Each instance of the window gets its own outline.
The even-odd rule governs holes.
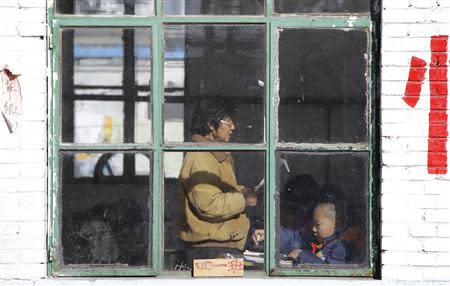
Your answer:
[[[376,1],[202,0],[137,0],[131,1],[57,0],[49,12],[52,35],[51,54],[53,73],[49,131],[51,232],[49,236],[50,276],[144,276],[173,275],[179,271],[189,276],[189,260],[194,248],[212,244],[243,250],[245,272],[271,275],[318,276],[375,276],[377,269],[377,165],[376,47]],[[218,207],[188,193],[193,184],[214,186],[221,195],[241,191],[245,193],[246,208],[235,213],[220,212],[223,220],[217,222]],[[194,175],[183,176],[190,161],[220,162],[218,171],[209,165]],[[206,222],[217,226],[214,230],[193,231],[189,215],[199,224]],[[227,111],[216,121],[202,117],[205,111],[220,109],[222,105]],[[230,228],[225,239],[221,228]]]

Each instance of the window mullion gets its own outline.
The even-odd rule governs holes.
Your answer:
[[[276,131],[277,127],[276,118],[276,99],[278,82],[276,78],[277,74],[276,69],[276,34],[277,36],[276,26],[273,26],[270,21],[267,28],[269,36],[267,42],[268,60],[267,64],[268,68],[269,85],[268,87],[267,116],[268,121],[267,126],[268,141],[267,166],[267,178],[268,184],[266,200],[266,241],[268,242],[266,245],[266,259],[265,261],[266,271],[269,275],[276,266],[275,242],[276,236],[276,216],[275,212],[276,206],[275,198],[276,192],[276,183],[275,179],[276,171],[276,158],[275,154],[276,146]]]
[[[152,108],[153,140],[154,144],[153,179],[152,201],[153,205],[151,216],[153,220],[152,243],[153,254],[152,261],[152,265],[158,274],[161,272],[163,263],[162,253],[163,249],[163,214],[162,216],[163,184],[162,180],[163,176],[162,152],[163,136],[162,104],[164,93],[164,80],[163,75],[164,61],[163,46],[164,48],[163,26],[160,21],[156,21],[153,27],[152,32],[153,57],[152,68],[152,89],[151,98]],[[156,9],[161,9],[158,5]]]

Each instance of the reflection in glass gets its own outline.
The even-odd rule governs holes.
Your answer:
[[[368,13],[370,10],[370,0],[300,0],[275,0],[275,9],[276,13]]]
[[[367,71],[368,57],[367,34],[366,30],[314,29],[284,29],[279,31],[279,95],[280,99],[278,111],[279,137],[280,142],[313,143],[358,143],[367,141]]]
[[[356,267],[368,266],[368,220],[369,216],[368,207],[368,153],[321,153],[277,152],[277,206],[278,210],[277,225],[277,261],[281,267],[301,267],[305,264],[313,264],[317,267],[324,265],[336,267],[343,264],[352,265]]]
[[[149,104],[150,98],[151,48],[151,30],[146,28],[133,29],[105,28],[79,28],[62,30],[62,126],[61,130],[63,142],[78,143],[146,143],[151,141],[150,110]]]
[[[165,29],[165,59],[164,84],[165,88],[164,109],[164,135],[165,141],[174,142],[190,142],[193,134],[190,133],[190,126],[194,109],[199,99],[208,96],[217,96],[226,98],[236,104],[235,131],[230,142],[245,143],[261,143],[264,139],[265,57],[265,28],[261,25],[248,25],[244,26],[230,25],[205,26],[201,25],[185,26],[168,25]]]
[[[218,188],[222,194],[231,191],[225,182],[231,178],[222,177],[216,182],[220,187],[216,186],[209,178],[214,178],[213,169],[209,172],[197,171],[191,174],[188,180],[179,179],[183,164],[183,159],[187,156],[192,157],[216,159],[222,152],[165,152],[164,157],[164,265],[165,270],[189,270],[189,264],[187,260],[190,252],[190,245],[203,243],[204,242],[187,243],[182,239],[181,234],[185,228],[187,220],[183,214],[191,212],[182,209],[190,206],[181,204],[184,192],[180,185],[190,180],[195,182],[199,177],[198,187],[208,193]],[[255,197],[249,195],[249,200],[254,199],[255,205],[251,204],[245,208],[245,216],[249,217],[250,225],[248,232],[244,233],[245,247],[244,257],[246,270],[262,270],[264,265],[264,245],[263,234],[257,243],[251,238],[256,229],[264,231],[264,202],[265,186],[263,180],[265,172],[265,158],[263,152],[233,152],[231,155],[233,159],[235,182],[254,191]],[[237,218],[234,216],[225,218],[221,217],[211,218],[212,223],[203,223],[200,214],[198,225],[202,227],[197,230],[199,235],[208,232],[217,232],[223,235],[222,240],[229,239],[233,234],[227,234],[227,226]],[[204,166],[215,162],[207,160],[200,160],[195,165],[195,169],[200,170]],[[206,248],[199,248],[201,253],[207,252]],[[210,211],[219,213],[223,211],[215,209]],[[188,192],[194,191],[189,188]]]
[[[112,153],[63,153],[61,160],[61,220],[62,259],[64,265],[79,264],[102,265],[108,265],[117,267],[150,265],[150,222],[151,218],[150,201],[150,168],[152,160],[150,154]]]
[[[81,0],[56,0],[56,7],[58,12],[64,14],[89,15],[142,15],[148,16],[154,14],[154,0]]]
[[[167,15],[262,15],[264,12],[264,0],[229,0],[225,1],[221,0],[164,0],[164,13]]]

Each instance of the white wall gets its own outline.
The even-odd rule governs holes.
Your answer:
[[[436,35],[450,35],[450,1],[391,0],[383,2],[382,19],[382,90],[381,103],[382,163],[382,195],[381,199],[382,215],[382,269],[383,279],[426,280],[450,280],[450,258],[449,254],[450,244],[450,167],[446,175],[438,175],[428,174],[427,167],[428,131],[430,100],[430,93],[427,69],[425,81],[422,86],[422,94],[415,108],[409,107],[402,99],[408,78],[411,56],[418,56],[430,64],[430,37]]]
[[[8,64],[12,70],[22,74],[19,76],[24,104],[24,114],[21,128],[17,134],[9,134],[2,117],[0,123],[0,275],[0,279],[9,278],[34,278],[46,276],[46,186],[46,169],[47,155],[46,151],[47,115],[47,102],[46,63],[47,59],[46,38],[46,3],[42,0],[1,0],[0,5],[0,64],[2,69],[4,64]]]
[[[302,279],[303,284],[318,285],[355,284],[383,284],[400,283],[417,284],[429,281],[450,281],[450,199],[450,172],[445,175],[430,175],[427,171],[427,151],[429,91],[427,78],[424,83],[422,96],[415,108],[406,105],[401,98],[405,89],[411,56],[419,56],[430,63],[430,35],[450,35],[450,0],[385,0],[382,9],[382,92],[381,99],[382,161],[382,281],[346,281]],[[61,279],[57,280],[46,278],[46,267],[47,155],[47,103],[46,62],[48,53],[46,43],[46,0],[0,0],[0,65],[7,64],[21,73],[20,80],[24,105],[24,116],[21,128],[17,134],[10,134],[1,118],[0,123],[0,285],[55,285],[68,284],[75,285],[148,284],[147,279],[127,280],[83,280]],[[226,280],[234,284],[245,284],[250,280]],[[279,280],[265,279],[257,282],[275,284]],[[210,280],[199,280],[196,284],[210,284]],[[291,285],[300,283],[295,280],[283,280]],[[158,284],[164,284],[171,280],[154,280]]]

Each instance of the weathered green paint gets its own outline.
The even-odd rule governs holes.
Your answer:
[[[355,276],[366,277],[372,277],[373,273],[370,268],[360,269],[337,269],[339,268],[333,269],[303,269],[295,268],[297,269],[291,268],[293,269],[285,268],[276,268],[270,275],[283,276],[320,276],[337,277],[352,276],[357,277]]]
[[[163,253],[164,246],[162,237],[163,235],[163,194],[164,190],[163,183],[162,143],[163,137],[162,131],[163,129],[162,116],[162,102],[164,94],[164,88],[163,69],[164,65],[163,42],[162,25],[158,20],[153,27],[152,34],[153,56],[152,69],[152,104],[153,110],[152,114],[153,118],[153,133],[152,131],[154,146],[153,183],[153,210],[152,214],[153,226],[153,266],[158,274],[162,269]]]
[[[184,144],[171,145],[167,145],[162,148],[166,151],[183,151],[206,150],[219,150],[242,151],[266,151],[266,144],[235,144],[231,143],[225,144],[212,144],[208,145],[192,143],[182,143]]]
[[[275,154],[276,136],[276,130],[277,126],[276,117],[276,96],[278,92],[277,87],[278,83],[276,74],[277,74],[276,69],[277,65],[276,61],[277,47],[275,40],[276,32],[271,22],[269,26],[270,38],[270,61],[269,59],[270,71],[269,100],[267,103],[269,115],[268,120],[269,123],[267,132],[269,137],[268,140],[268,174],[268,185],[267,196],[268,198],[266,212],[266,225],[267,229],[266,232],[267,240],[265,265],[266,263],[266,271],[270,276],[273,269],[275,269],[275,250],[276,228],[276,206],[275,202],[276,188],[276,158]]]
[[[378,238],[378,204],[379,132],[376,123],[378,119],[377,80],[377,61],[371,61],[369,71],[370,84],[369,107],[369,140],[367,144],[277,144],[277,124],[278,62],[278,32],[280,28],[365,28],[371,31],[370,43],[377,41],[378,34],[371,30],[372,20],[368,14],[346,15],[327,14],[315,15],[281,15],[273,13],[273,0],[265,0],[265,14],[260,16],[163,16],[163,0],[155,0],[155,16],[81,16],[56,14],[50,7],[48,21],[52,37],[50,50],[52,73],[50,78],[52,90],[48,100],[49,111],[48,140],[49,159],[48,168],[49,207],[48,214],[48,238],[49,260],[48,269],[49,275],[58,276],[136,276],[175,275],[163,271],[163,191],[163,153],[202,150],[266,151],[266,188],[265,205],[266,255],[265,268],[266,274],[281,276],[373,276],[378,262],[379,243]],[[265,113],[266,123],[265,144],[221,144],[205,146],[194,143],[176,143],[164,142],[163,130],[164,64],[164,24],[266,24],[266,84],[266,106]],[[338,269],[285,269],[277,267],[275,243],[276,233],[276,158],[275,153],[277,149],[304,151],[339,151],[369,152],[370,160],[369,180],[370,228],[370,264],[368,268]],[[129,267],[118,269],[92,265],[88,270],[85,265],[75,268],[62,267],[59,250],[60,242],[58,197],[59,193],[59,151],[147,151],[153,153],[152,188],[151,192],[152,204],[152,238],[150,266],[141,268]],[[66,27],[148,27],[152,29],[152,98],[151,102],[152,118],[152,144],[69,144],[60,142],[60,111],[61,83],[59,77],[61,69],[60,64],[60,31]],[[380,47],[370,46],[372,57]],[[262,272],[256,272],[258,277]]]

